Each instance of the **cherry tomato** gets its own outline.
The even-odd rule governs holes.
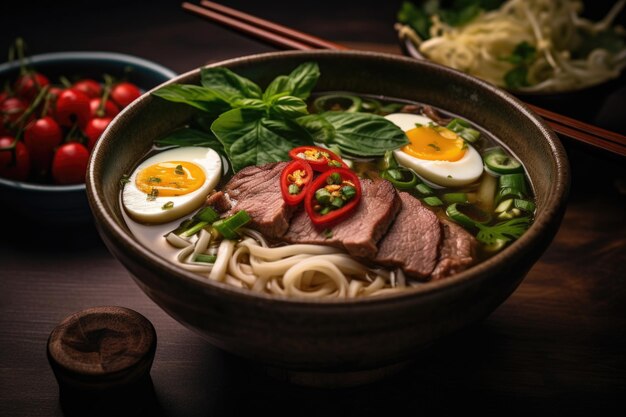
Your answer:
[[[66,89],[60,93],[56,101],[55,116],[60,125],[65,126],[71,126],[76,122],[78,122],[79,126],[84,127],[89,119],[91,118],[90,105],[90,98],[85,94],[83,92],[71,89]]]
[[[28,106],[24,101],[18,98],[14,97],[9,97],[4,100],[0,105],[0,113],[2,113],[2,119],[4,124],[11,124],[16,122],[22,115],[26,110]]]
[[[70,142],[59,147],[55,153],[52,165],[52,175],[56,183],[64,185],[69,184],[78,184],[84,182],[89,156],[88,150],[82,145],[76,142]]]
[[[24,142],[29,151],[31,161],[34,171],[38,174],[48,171],[52,162],[54,152],[54,148],[62,142],[63,136],[62,130],[58,124],[52,117],[47,116],[30,122],[26,127],[24,133]]]
[[[328,149],[316,146],[300,146],[302,147],[293,148],[289,153],[290,158],[294,160],[306,160],[316,172],[325,172],[332,168],[348,168],[344,161],[338,156]]]
[[[92,118],[97,117],[109,117],[113,118],[119,113],[119,109],[111,100],[107,100],[101,112],[99,110],[102,102],[102,98],[92,98],[90,101],[90,113]]]
[[[99,118],[97,117],[92,119],[88,122],[84,132],[88,139],[88,149],[91,151],[99,138],[113,118],[107,117]]]
[[[102,94],[102,88],[101,84],[96,81],[92,79],[82,79],[73,84],[72,88],[80,91],[84,93],[91,98],[99,98]]]
[[[17,95],[29,101],[34,99],[37,95],[41,88],[50,84],[48,78],[42,74],[37,72],[32,72],[21,76],[15,81],[14,89]]]
[[[111,99],[122,109],[141,96],[141,92],[139,88],[135,85],[131,83],[127,82],[123,82],[114,86],[111,92]]]
[[[334,226],[352,215],[356,210],[361,198],[362,192],[360,180],[355,173],[348,169],[344,168],[339,168],[326,171],[318,176],[311,184],[308,189],[304,198],[305,209],[312,222],[315,226],[320,228],[324,227],[326,228]],[[343,192],[343,188],[350,188],[351,195],[348,200],[340,196],[335,196],[331,194],[330,186],[338,189],[331,192]],[[326,202],[321,204],[322,198],[317,196],[318,190],[325,191],[320,189],[326,189]],[[339,200],[337,204],[332,200],[336,198]],[[342,195],[347,196],[347,191]]]
[[[298,205],[304,198],[313,177],[313,170],[309,164],[303,160],[300,159],[292,161],[286,165],[281,174],[280,185],[281,183],[281,193],[286,204],[291,205]]]
[[[0,148],[4,148],[12,146],[15,142],[15,149],[13,151],[9,150],[4,150],[0,151],[0,177],[8,178],[14,180],[23,181],[28,178],[30,170],[30,159],[28,150],[22,142],[18,141],[12,137],[7,136],[0,138]]]

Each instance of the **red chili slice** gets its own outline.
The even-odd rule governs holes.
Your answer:
[[[303,146],[292,149],[289,153],[290,157],[295,160],[306,160],[316,172],[325,172],[333,168],[348,168],[345,162],[338,156],[331,151],[325,148],[314,146]]]
[[[313,171],[311,166],[306,161],[298,159],[289,163],[283,170],[281,174],[281,190],[284,201],[289,205],[298,205],[304,198],[310,184],[313,178]],[[298,191],[293,193],[294,189],[290,190],[291,185],[298,187]]]
[[[334,168],[323,173],[312,182],[309,187],[305,199],[305,209],[312,222],[315,226],[328,228],[337,224],[351,216],[356,209],[360,201],[362,193],[361,184],[359,179],[354,172],[345,168]],[[342,186],[347,185],[343,182],[349,182],[355,188],[356,194],[340,208],[331,211],[325,214],[321,214],[315,207],[320,205],[316,198],[316,191],[328,185],[327,179],[336,173],[340,175],[342,182]]]

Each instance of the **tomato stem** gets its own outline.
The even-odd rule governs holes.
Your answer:
[[[96,113],[97,117],[104,117],[106,113],[105,114],[106,103],[110,95],[112,88],[113,83],[113,79],[109,74],[104,74],[103,79],[104,77],[105,83],[103,90],[103,94]]]
[[[29,106],[24,112],[10,127],[12,129],[19,125],[19,129],[17,131],[16,138],[18,138],[23,134],[24,126],[29,117],[36,109],[47,94],[49,87],[45,86],[39,91],[37,96]]]

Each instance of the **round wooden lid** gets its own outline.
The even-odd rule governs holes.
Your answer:
[[[148,374],[153,360],[156,348],[156,333],[151,323],[142,315],[132,310],[122,307],[111,307],[107,306],[90,308],[73,314],[62,321],[52,332],[48,341],[48,358],[59,383],[82,389],[99,389],[131,383]]]

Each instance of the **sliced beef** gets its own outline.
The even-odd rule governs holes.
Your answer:
[[[262,233],[269,238],[278,239],[287,231],[294,208],[284,203],[280,188],[280,173],[287,163],[280,162],[256,166],[249,166],[236,173],[224,187],[223,192],[216,192],[207,199],[206,205],[212,205],[217,211],[225,212],[229,215],[244,209],[251,217],[250,227]]]
[[[476,239],[469,233],[460,226],[450,221],[442,220],[441,222],[443,233],[443,241],[440,250],[439,260],[432,274],[432,280],[438,280],[460,272],[466,269],[474,263],[477,244]]]
[[[224,213],[228,211],[232,208],[233,204],[228,195],[227,195],[222,191],[218,191],[208,196],[206,201],[204,205],[213,207],[218,213]]]
[[[291,225],[282,239],[290,243],[298,243],[328,245],[345,249],[353,256],[373,258],[376,254],[377,248],[376,244],[387,231],[401,206],[400,199],[392,184],[384,180],[372,181],[365,179],[361,181],[362,189],[362,198],[356,210],[352,216],[331,229],[332,236],[328,237],[323,230],[315,227],[304,210],[297,212],[291,220]]]
[[[401,191],[400,196],[402,203],[402,208],[388,232],[379,244],[379,249],[374,262],[390,266],[401,267],[408,276],[421,279],[429,277],[437,264],[439,248],[441,240],[441,227],[437,216],[430,210],[422,205],[420,201],[407,193]]]

